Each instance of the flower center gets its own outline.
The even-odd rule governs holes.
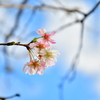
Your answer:
[[[38,47],[39,49],[43,49],[45,47],[44,44],[39,44]]]
[[[52,57],[52,52],[45,52],[47,53],[43,56],[46,56],[48,58],[52,58],[53,56]]]
[[[49,37],[46,33],[44,36],[44,39],[48,40],[49,38]]]
[[[40,66],[40,64],[36,61],[30,61],[33,63],[29,65],[31,66],[29,67],[33,67],[35,70],[35,68]]]

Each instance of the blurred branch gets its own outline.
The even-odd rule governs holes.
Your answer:
[[[0,97],[0,100],[4,100],[9,99],[16,97],[20,97],[20,94],[16,94],[8,97]]]
[[[24,4],[28,1],[26,0],[25,0],[21,3],[23,4],[16,5],[18,4],[4,4],[0,3],[0,6],[8,8],[18,8],[18,14],[17,12],[15,23],[13,27],[9,33],[6,37],[5,41],[7,41],[4,43],[0,43],[0,45],[10,46],[14,45],[23,46],[27,48],[28,48],[28,45],[30,44],[21,44],[20,42],[14,43],[16,42],[10,42],[6,43],[8,40],[9,37],[13,34],[15,30],[18,26],[20,17],[23,9],[27,9],[25,8],[30,9],[35,11],[38,10],[52,10],[63,11],[71,13],[72,12],[77,12],[83,15],[84,15],[83,19],[79,20],[77,20],[68,24],[62,25],[62,26],[57,28],[56,30],[58,31],[63,30],[63,29],[68,27],[74,24],[79,23],[81,24],[80,40],[80,42],[78,50],[76,53],[75,57],[74,57],[70,68],[64,76],[63,76],[59,85],[60,93],[60,99],[63,100],[63,91],[64,85],[66,81],[66,80],[71,81],[75,78],[76,74],[76,69],[75,71],[76,65],[78,62],[78,60],[80,56],[82,50],[83,44],[84,27],[84,23],[86,18],[93,13],[95,9],[99,6],[100,2],[100,1],[94,6],[92,10],[91,10],[87,13],[85,13],[81,11],[78,9],[68,9],[62,6],[63,7],[60,7],[50,6],[43,3],[40,3],[43,5],[39,6],[30,5]],[[8,54],[7,53],[6,48],[4,46],[4,53]],[[0,98],[2,100],[8,99],[6,98]],[[27,24],[26,22],[25,26],[25,28]],[[60,1],[59,3],[62,5]],[[71,76],[71,77],[68,76],[72,75]],[[28,21],[30,21],[29,19]],[[12,97],[14,97],[13,95]]]
[[[6,37],[7,40],[12,34],[13,34],[15,30],[18,26],[19,20],[22,13],[22,9],[20,9],[17,14],[15,20],[16,18],[15,23],[13,27],[9,33]],[[25,4],[27,1],[28,0],[23,0],[22,4]],[[1,5],[1,4],[0,3],[0,5]]]
[[[20,34],[19,35],[20,38],[20,35],[22,33],[24,33],[24,37],[25,37],[25,32],[26,30],[29,26],[32,21],[32,20],[34,17],[36,13],[36,12],[37,11],[33,10],[30,16],[29,17],[29,18],[22,29],[22,30]],[[27,28],[26,29],[26,27],[27,27]]]
[[[79,48],[73,61],[71,67],[71,69],[74,69],[76,65],[76,63],[79,58],[83,45],[83,35],[84,31],[83,33],[84,29],[84,22],[89,15],[99,6],[100,2],[98,2],[91,11],[89,11],[86,15],[85,13],[85,17],[81,20],[77,22],[80,22],[81,24],[81,29],[80,42]]]
[[[15,23],[8,35],[5,35],[5,40],[4,41],[5,43],[9,41],[8,40],[13,34],[15,30],[18,26],[20,17],[22,13],[22,9],[19,9],[17,15],[16,13]],[[6,69],[9,69],[7,67],[9,66],[9,62],[10,62],[7,56],[8,55],[7,48],[5,47],[3,47],[4,57],[6,58],[4,58],[6,62],[5,65],[5,70],[8,71],[10,71]],[[21,4],[25,4],[27,1],[28,0],[23,0]]]
[[[100,2],[100,0],[91,11],[89,11],[86,15],[85,13],[83,19],[79,20],[77,20],[73,22],[66,24],[65,24],[61,26],[54,30],[59,31],[63,30],[63,29],[68,27],[74,24],[79,23],[83,23],[88,16],[99,6]]]
[[[76,23],[80,22],[80,20],[76,20],[76,21],[66,24],[63,25],[53,30],[60,31],[66,28],[71,26],[72,25],[76,24]]]
[[[36,6],[24,4],[17,5],[15,4],[4,4],[0,3],[0,6],[8,8],[12,8],[25,9],[25,8],[35,10],[39,9],[42,10],[46,9],[51,10],[49,9],[56,10],[61,10],[67,12],[77,12],[81,14],[85,15],[85,13],[77,9],[73,9],[73,10],[62,7],[48,6],[50,5],[46,6],[48,5]]]
[[[78,50],[71,64],[71,67],[70,68],[62,78],[60,83],[59,86],[60,92],[58,93],[60,93],[59,97],[60,95],[60,100],[61,100],[65,99],[63,97],[63,93],[64,85],[66,81],[67,80],[71,82],[75,77],[76,76],[76,72],[75,67],[77,62],[78,64],[78,60],[80,56],[82,50],[83,44],[83,37],[84,33],[83,35],[84,31],[84,23],[86,18],[89,17],[90,14],[94,12],[95,9],[99,6],[100,2],[100,0],[94,7],[93,9],[86,14],[85,15],[83,19],[78,21],[76,21],[72,23],[68,24],[69,25],[67,26],[72,25],[75,23],[80,22],[81,24],[81,29],[80,42]],[[71,78],[70,76],[69,78],[70,74],[72,74]],[[62,28],[64,27],[59,27]]]

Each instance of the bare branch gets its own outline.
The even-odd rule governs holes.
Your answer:
[[[59,31],[60,31],[66,28],[71,26],[72,25],[76,24],[76,23],[80,22],[80,20],[76,20],[76,21],[66,24],[63,25],[56,29],[54,30]]]
[[[82,23],[80,22],[84,22],[87,17],[99,6],[100,2],[100,0],[91,11],[89,11],[86,15],[84,12],[83,16],[84,14],[84,18],[80,20],[77,20],[73,22],[66,24],[65,24],[61,26],[54,30],[59,31],[60,31],[70,26],[79,22]]]
[[[75,71],[76,66],[76,62],[77,63],[81,53],[83,45],[83,40],[84,26],[84,22],[87,17],[99,6],[100,2],[100,0],[94,7],[93,9],[86,14],[85,15],[83,19],[78,21],[79,22],[81,23],[81,29],[80,42],[79,48],[73,60],[70,68],[64,76],[63,76],[59,85],[59,88],[60,92],[59,90],[60,94],[59,97],[60,95],[60,100],[61,100],[65,99],[63,97],[63,93],[64,85],[66,81],[67,80],[71,81],[75,78],[76,74],[76,69]],[[69,77],[72,72],[72,76],[70,79]],[[74,23],[76,23],[75,21]],[[72,23],[71,25],[73,25]]]
[[[10,37],[18,26],[20,17],[22,13],[22,9],[20,9],[17,14],[16,17],[15,23],[13,27],[9,33],[6,37],[6,40]],[[26,0],[25,0],[21,3],[24,4],[28,1]]]
[[[80,11],[81,10],[75,9],[73,9],[73,10],[61,7],[50,6],[48,5],[49,6],[45,5],[41,6],[36,6],[25,4],[15,5],[17,4],[1,4],[0,2],[0,6],[8,8],[12,8],[25,9],[25,8],[35,10],[39,9],[40,10],[45,10],[46,9],[51,10],[49,9],[54,10],[61,10],[67,12],[77,12],[81,14],[85,15],[85,13]]]
[[[16,97],[20,97],[20,94],[16,94],[8,97],[0,97],[0,100],[4,100],[9,99]]]
[[[5,41],[4,39],[5,43],[9,41],[7,40],[11,37],[18,26],[20,17],[22,13],[22,9],[19,9],[17,15],[16,16],[15,23],[8,35],[5,36]],[[7,68],[10,62],[7,56],[8,55],[7,50],[7,48],[5,47],[3,47],[3,50],[6,63],[5,64],[5,70],[10,71],[6,69],[9,69]],[[25,4],[27,1],[28,0],[23,0],[21,4]]]

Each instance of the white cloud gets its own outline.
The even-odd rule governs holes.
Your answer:
[[[82,51],[80,57],[80,63],[78,67],[79,71],[80,71],[80,70],[89,74],[93,74],[97,72],[99,73],[100,71],[100,67],[99,69],[100,64],[99,60],[100,54],[100,41],[96,46],[92,37],[91,39],[91,35],[88,30],[88,33],[85,26],[84,32],[83,45]],[[65,58],[68,58],[66,59],[70,61],[67,61],[67,63],[70,63],[77,52],[80,42],[81,28],[81,24],[75,24],[71,26],[66,28],[63,30],[57,33],[54,37],[54,38],[57,42],[57,47],[59,47],[60,51],[65,54]],[[71,21],[76,19],[73,18],[72,20],[72,17],[69,17],[63,20],[62,19],[59,23],[59,20],[64,13],[65,12],[59,12],[58,14],[57,12],[57,17],[55,18],[52,14],[48,15],[53,19],[48,20],[50,21],[49,24],[49,30],[52,29],[56,29],[57,25],[58,27],[66,23],[73,22]],[[81,6],[85,8],[85,10],[84,11],[89,8],[86,5],[86,4],[80,2]],[[84,23],[87,25],[89,23],[91,28],[91,23],[90,21],[92,20],[87,20],[88,23]],[[53,22],[54,24],[51,23]],[[66,60],[64,61],[66,62]]]
[[[91,34],[91,31],[90,32],[86,30],[86,26],[84,30],[83,46],[82,51],[80,56],[79,65],[77,67],[77,71],[80,72],[84,73],[84,74],[92,77],[92,76],[94,77],[95,75],[96,79],[96,80],[99,80],[100,72],[100,41],[96,41],[98,42],[96,43],[94,38],[90,37],[92,36],[90,35],[95,33],[92,32]],[[60,57],[65,61],[65,65],[66,63],[70,68],[71,61],[72,63],[73,58],[77,52],[79,46],[80,40],[81,24],[77,24],[73,25],[57,33],[54,38],[57,42],[57,46],[59,49],[62,55]],[[63,19],[62,21],[61,19],[59,23],[59,19],[60,19],[62,15],[64,15],[64,11],[63,13],[59,12],[58,14],[57,12],[57,16],[56,18],[52,15],[54,14],[48,15],[53,19],[49,19],[51,20],[49,23],[49,29],[56,29],[56,27],[58,27],[66,23],[68,23],[73,20],[75,19],[70,18],[69,19],[67,15],[66,19],[64,16]],[[91,27],[94,27],[91,25],[91,21],[95,19],[91,19],[94,17],[87,18],[90,19],[85,21],[88,21],[84,24],[87,26],[87,25]],[[84,11],[86,11],[86,10],[91,8],[92,7],[88,8],[88,6],[87,5],[81,2],[81,6],[79,6],[84,8]],[[97,83],[99,88],[98,89],[100,95],[100,82],[100,81],[97,81],[96,85]],[[76,4],[80,5],[79,3]],[[100,40],[100,37],[98,37],[99,39]],[[74,3],[71,4],[74,5]],[[54,24],[52,24],[53,21]],[[51,26],[50,24],[51,23]]]

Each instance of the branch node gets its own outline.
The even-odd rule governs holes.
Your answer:
[[[15,42],[13,41],[8,43],[7,42],[7,46],[11,46],[15,44]]]
[[[14,95],[20,97],[20,94],[19,94]]]

